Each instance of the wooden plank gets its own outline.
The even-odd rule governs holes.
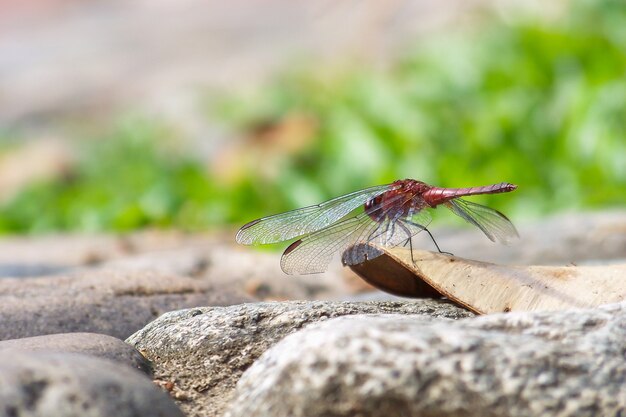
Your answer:
[[[410,251],[405,248],[376,248],[367,249],[381,251],[382,255],[359,265],[350,266],[356,273],[373,286],[394,294],[409,297],[428,297],[439,294],[479,314],[513,311],[559,310],[579,307],[584,308],[626,300],[626,265],[569,266],[518,266],[500,265],[424,251],[413,250],[413,263]]]

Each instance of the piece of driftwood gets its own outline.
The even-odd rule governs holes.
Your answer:
[[[406,297],[424,297],[443,296],[479,314],[514,311],[555,310],[590,307],[626,300],[626,265],[574,266],[520,266],[500,265],[430,252],[414,250],[412,262],[411,252],[405,248],[380,248],[369,245],[367,251],[382,252],[379,256],[358,265],[352,265],[351,269],[371,285],[389,293]]]

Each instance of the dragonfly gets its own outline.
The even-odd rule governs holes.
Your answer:
[[[368,244],[390,247],[409,244],[412,255],[412,237],[423,231],[428,233],[439,253],[450,254],[442,251],[428,228],[432,219],[430,212],[441,204],[471,224],[477,227],[493,242],[506,243],[519,236],[515,227],[505,215],[495,209],[460,198],[474,195],[502,193],[514,191],[518,186],[507,182],[483,186],[460,188],[448,188],[432,186],[414,179],[402,179],[389,184],[370,187],[331,199],[322,203],[254,220],[241,227],[236,236],[236,242],[246,245],[275,243],[298,238],[286,248],[281,258],[281,269],[288,274],[307,274],[324,272],[337,252],[343,252],[342,260],[345,265],[356,265],[372,259],[383,252],[367,250]]]

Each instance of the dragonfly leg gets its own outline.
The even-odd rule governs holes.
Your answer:
[[[409,245],[409,249],[410,251],[412,264],[415,266],[416,264],[414,257],[414,255],[412,243],[412,236],[410,231],[402,222],[398,222],[400,226],[407,235],[407,242],[406,240],[403,244],[404,247],[408,241]]]
[[[387,223],[387,227],[385,228],[384,229],[382,222],[380,225],[373,230],[370,234],[367,239],[367,242],[370,242],[382,235],[388,232],[390,224],[391,223]],[[381,232],[375,235],[374,234],[379,231]]]
[[[428,228],[417,223],[406,220],[406,222],[423,230],[427,232],[437,249],[439,253],[451,256],[453,256],[453,254],[449,252],[445,252],[441,250],[436,241],[431,233],[428,229]]]
[[[395,229],[396,221],[392,221],[394,222],[391,222],[391,230],[389,233],[389,226],[387,229],[388,232],[386,238],[386,242],[390,242],[389,241],[394,234],[395,233]]]
[[[428,233],[428,234],[435,245],[439,253],[448,255],[453,256],[453,254],[449,252],[445,252],[441,250],[433,236],[430,231],[426,228],[423,229]]]

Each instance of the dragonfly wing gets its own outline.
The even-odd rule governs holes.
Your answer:
[[[341,251],[361,240],[379,227],[379,223],[373,221],[365,212],[357,216],[342,221],[322,230],[313,233],[291,244],[285,251],[281,259],[281,269],[288,274],[306,274],[324,272],[337,251]]]
[[[415,230],[420,231],[429,226],[432,221],[432,217],[430,213],[430,209],[426,208],[426,203],[424,203],[419,205],[421,209],[412,210],[406,217],[402,219],[404,223],[413,226]]]
[[[367,241],[379,246],[394,247],[400,244],[408,243],[409,239],[427,227],[430,223],[432,219],[427,210],[419,210],[400,217],[396,219],[387,220],[381,224],[380,230]]]
[[[292,243],[285,251],[281,259],[281,269],[288,274],[304,274],[324,272],[336,253],[345,251],[347,247],[352,246],[344,255],[347,264],[357,264],[373,258],[355,244],[372,242],[380,244],[388,245],[397,238],[394,234],[398,231],[394,227],[395,220],[393,216],[386,216],[387,212],[392,211],[395,203],[403,204],[410,199],[412,195],[398,195],[386,201],[386,210],[383,216],[373,216],[385,219],[379,222],[373,220],[371,215],[378,214],[385,208],[379,205],[371,207],[364,212],[354,217],[348,218],[330,226],[312,233]]]
[[[394,188],[390,185],[383,185],[368,188],[338,197],[317,205],[302,208],[271,216],[255,220],[243,226],[236,235],[236,242],[243,244],[262,244],[279,242],[314,232],[323,228],[339,220],[371,199]]]
[[[457,198],[445,203],[453,212],[467,221],[481,229],[486,236],[492,241],[497,242],[506,243],[515,237],[520,237],[515,227],[505,215],[498,211],[488,207],[459,198]]]

